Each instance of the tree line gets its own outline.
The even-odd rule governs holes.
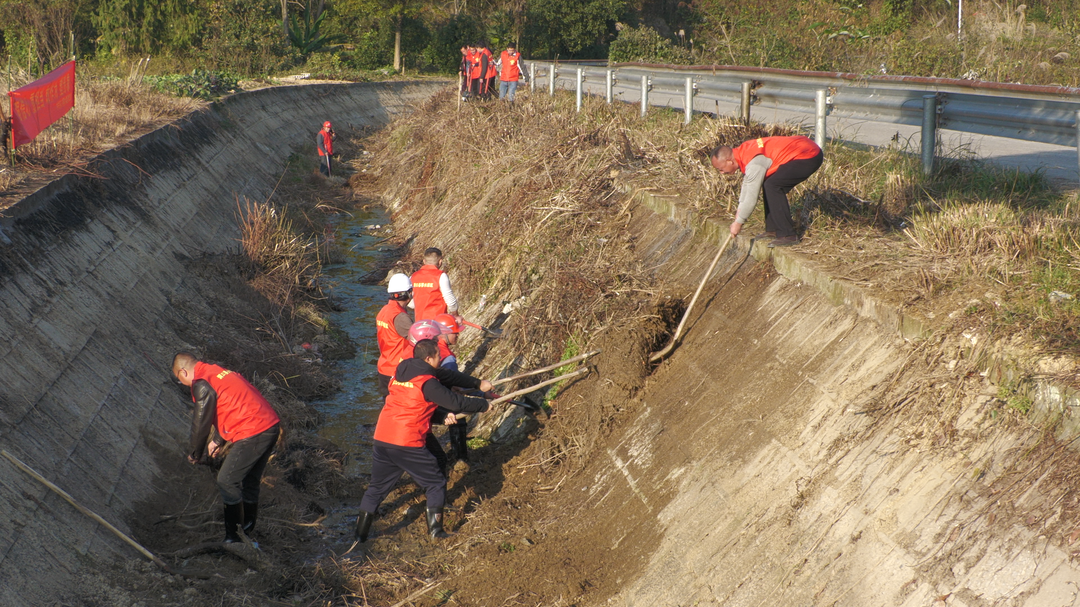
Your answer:
[[[464,42],[485,41],[495,49],[513,41],[532,58],[604,58],[619,22],[637,23],[644,15],[666,10],[677,12],[681,3],[670,0],[51,0],[0,0],[0,27],[4,51],[16,65],[44,69],[67,59],[73,52],[81,58],[108,59],[141,56],[174,59],[186,65],[223,70],[242,75],[255,75],[322,62],[358,69],[408,68],[447,72],[455,72],[460,57],[458,50]]]

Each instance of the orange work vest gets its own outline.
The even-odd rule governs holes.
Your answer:
[[[440,289],[440,277],[444,274],[439,268],[433,265],[425,265],[411,275],[413,287],[413,292],[416,321],[432,319],[439,314],[447,313],[447,306]]]
[[[501,71],[500,80],[508,82],[518,81],[521,73],[519,64],[520,58],[520,53],[515,53],[511,55],[508,51],[501,52]]]
[[[760,138],[749,140],[733,149],[733,157],[739,166],[741,172],[745,173],[747,164],[758,155],[763,155],[772,160],[772,164],[766,173],[766,177],[770,176],[781,166],[789,161],[813,158],[822,152],[814,141],[804,136],[794,136],[790,137],[778,136]]]
[[[482,52],[486,54],[488,61],[486,78],[493,78],[496,76],[497,72],[496,66],[495,66],[493,54],[487,49],[483,49]]]
[[[397,301],[391,300],[378,312],[376,319],[376,335],[380,353],[377,365],[378,373],[392,377],[398,364],[406,358],[411,357],[405,355],[406,348],[411,349],[411,345],[406,338],[400,336],[394,326],[394,320],[399,314],[406,313],[405,309]]]
[[[435,404],[426,400],[422,391],[423,384],[435,377],[431,375],[419,375],[407,381],[402,382],[392,377],[389,387],[389,392],[378,420],[373,439],[381,442],[404,447],[425,447],[425,437],[431,426],[431,417],[436,408]]]
[[[447,343],[440,338],[437,342],[439,352],[440,362],[450,356],[454,356],[454,353],[450,349]]]
[[[216,409],[216,426],[221,436],[229,442],[234,442],[254,436],[271,428],[280,421],[274,409],[258,390],[237,373],[218,366],[198,361],[195,365],[192,381],[201,380],[207,381],[217,394]]]
[[[470,54],[469,57],[470,65],[469,76],[470,80],[476,80],[481,78],[481,61],[482,51],[477,51]]]

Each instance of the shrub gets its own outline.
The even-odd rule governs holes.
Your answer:
[[[655,30],[647,26],[643,26],[638,28],[622,26],[617,38],[610,44],[609,61],[613,63],[618,62],[634,62],[676,64],[689,64],[691,60],[690,52],[686,49],[675,45],[669,40],[663,37]]]
[[[146,82],[156,91],[169,93],[179,96],[210,100],[222,95],[236,90],[238,83],[237,79],[223,72],[195,69],[188,75],[180,75],[150,76],[146,77]]]

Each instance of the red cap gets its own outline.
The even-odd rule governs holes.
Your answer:
[[[325,121],[323,125],[323,128],[328,129],[332,128],[331,122],[329,121]]]

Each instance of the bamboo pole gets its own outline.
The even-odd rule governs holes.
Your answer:
[[[589,358],[603,351],[598,349],[540,368],[512,376],[495,380],[490,383],[495,386],[556,369],[565,365]]]
[[[78,503],[67,493],[35,471],[17,458],[4,450],[0,450],[0,453],[17,467],[38,481],[57,494],[82,513],[105,527],[121,539],[133,547],[165,571],[171,574],[177,574],[166,563],[97,514]]]

